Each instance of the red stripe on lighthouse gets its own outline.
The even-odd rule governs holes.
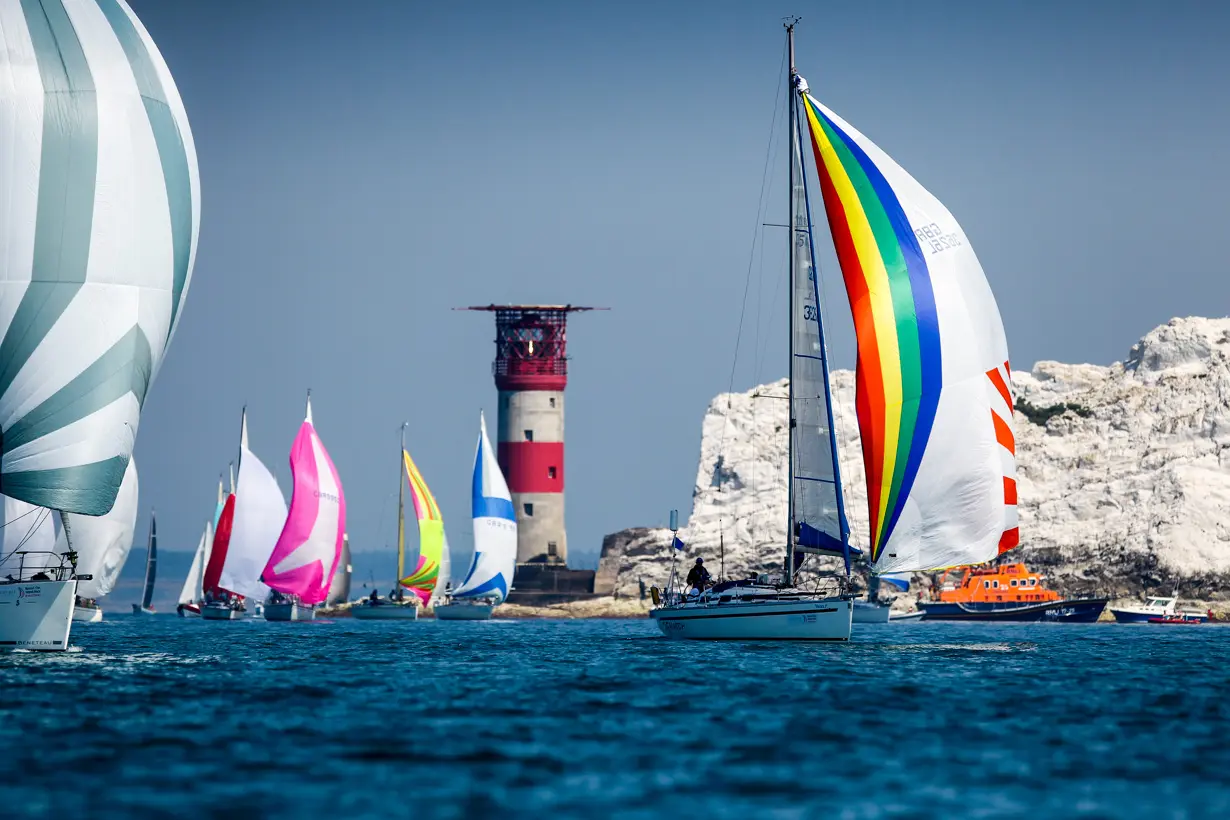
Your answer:
[[[511,493],[562,493],[564,489],[564,444],[560,442],[521,442],[498,442],[498,460]]]

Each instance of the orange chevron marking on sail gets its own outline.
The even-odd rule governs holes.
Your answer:
[[[1001,418],[999,414],[992,410],[991,412],[997,441],[1002,446],[1015,456],[1015,442],[1014,435],[1008,423]]]

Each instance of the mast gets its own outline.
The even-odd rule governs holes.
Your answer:
[[[399,471],[398,483],[399,487],[397,553],[397,572],[394,590],[399,592],[401,580],[404,576],[405,534],[404,493],[406,481],[404,473],[404,458],[403,454],[405,450],[404,433],[407,423],[403,422],[401,429],[401,445],[398,453]]]
[[[789,179],[787,189],[789,199],[788,206],[788,312],[787,330],[788,334],[787,357],[789,425],[788,430],[788,519],[786,552],[782,577],[785,586],[793,586],[794,581],[795,531],[794,489],[795,405],[795,387],[793,375],[793,353],[795,310],[794,299],[795,261],[794,245],[796,240],[795,199],[795,166],[797,110],[793,79],[795,74],[794,28],[800,18],[794,17],[784,23],[787,33],[789,66],[786,85],[787,89],[790,142],[790,149],[788,153]]]

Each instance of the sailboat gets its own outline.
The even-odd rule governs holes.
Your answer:
[[[666,636],[699,639],[782,639],[847,641],[854,607],[840,575],[831,591],[804,592],[796,586],[798,570],[808,554],[842,555],[847,565],[862,552],[851,546],[841,486],[829,388],[829,366],[816,273],[813,231],[802,152],[804,126],[809,133],[829,227],[851,306],[858,345],[856,406],[866,470],[871,537],[865,557],[875,573],[895,573],[986,561],[1016,544],[1016,499],[1007,346],[998,307],[968,239],[948,210],[880,149],[816,99],[794,66],[794,21],[787,23],[789,132],[789,313],[790,349],[788,522],[781,578],[726,582],[692,596],[671,590],[651,615]]]
[[[432,604],[448,584],[449,560],[449,547],[440,510],[428,486],[408,452],[402,452],[419,529],[419,555],[414,572],[400,580],[402,586],[416,595],[425,607]]]
[[[305,418],[293,444],[289,458],[293,484],[292,499],[285,523],[260,578],[273,591],[264,606],[264,617],[270,621],[288,621],[309,620],[314,617],[315,605],[324,602],[342,553],[346,514],[345,498],[339,475],[313,424],[309,390]]]
[[[156,515],[152,510],[147,540],[147,556],[145,576],[141,603],[132,605],[134,615],[154,615],[155,611],[152,605],[156,576],[157,556]]]
[[[406,578],[405,567],[405,488],[410,478],[409,468],[413,464],[405,448],[405,422],[401,427],[401,437],[399,451],[399,490],[397,519],[396,590],[387,600],[380,598],[377,590],[373,590],[371,596],[349,609],[352,617],[363,620],[417,620],[420,601],[418,595],[404,596],[402,579]]]
[[[468,572],[459,587],[434,607],[436,618],[443,620],[489,620],[494,607],[502,603],[511,587],[515,570],[517,539],[517,524],[511,496],[488,437],[484,416],[480,413],[480,432],[475,456],[472,486],[472,510],[474,541],[474,555]]]
[[[216,508],[213,518],[207,521],[195,552],[193,560],[178,597],[176,611],[180,617],[200,617],[200,609],[205,597],[205,577],[210,563],[215,529],[224,510],[226,497],[223,487],[223,479],[220,474],[218,483]]]
[[[207,620],[233,620],[244,616],[248,611],[244,600],[252,600],[254,608],[268,596],[268,587],[259,580],[263,569],[279,538],[288,514],[287,505],[275,478],[254,453],[250,450],[245,406],[241,416],[240,457],[238,467],[238,478],[233,492],[227,500],[215,537],[213,548],[220,565],[211,590],[207,573],[206,603],[201,608],[201,616]]]
[[[342,553],[333,576],[325,603],[328,608],[349,601],[352,567],[348,534],[344,533],[342,543]]]
[[[176,85],[149,34],[124,2],[81,0],[73,3],[5,2],[0,33],[0,123],[0,180],[5,192],[0,212],[0,245],[4,246],[0,286],[0,495],[61,515],[103,516],[113,508],[133,450],[143,405],[172,338],[188,294],[195,257],[199,220],[199,178],[193,139]],[[52,546],[37,556],[24,547],[1,556],[17,565],[0,576],[0,646],[44,650],[67,649],[78,582],[88,580],[75,568],[76,532],[68,523],[61,553]]]
[[[135,458],[129,460],[116,500],[110,511],[103,516],[85,516],[69,513],[61,514],[70,527],[61,530],[61,551],[67,550],[66,533],[71,531],[75,537],[78,576],[90,578],[79,582],[73,617],[76,622],[99,622],[104,618],[98,600],[112,591],[127,560],[133,543],[138,513],[139,487]]]

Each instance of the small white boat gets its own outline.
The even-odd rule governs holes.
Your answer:
[[[921,621],[924,619],[926,612],[921,610],[903,613],[891,613],[889,616],[889,622]]]
[[[418,620],[418,598],[413,598],[402,602],[383,600],[373,603],[367,600],[355,605],[350,608],[351,617],[361,620]]]
[[[315,607],[296,600],[280,602],[266,602],[263,607],[263,616],[266,621],[300,621],[313,620],[315,616]]]
[[[72,621],[80,623],[97,623],[103,621],[103,613],[96,603],[79,603],[74,606],[72,617]]]
[[[852,622],[856,624],[877,624],[888,623],[890,616],[890,606],[869,600],[855,599],[853,603],[853,615]]]
[[[490,620],[494,606],[489,602],[475,600],[469,601],[463,599],[456,602],[440,603],[434,606],[433,611],[437,620]]]
[[[205,620],[220,621],[238,620],[244,618],[247,614],[245,609],[223,602],[214,602],[200,605],[200,617]]]
[[[1143,623],[1160,622],[1168,619],[1172,621],[1180,620],[1203,623],[1209,618],[1206,612],[1179,610],[1177,597],[1151,597],[1142,605],[1110,609],[1111,613],[1118,623]]]

